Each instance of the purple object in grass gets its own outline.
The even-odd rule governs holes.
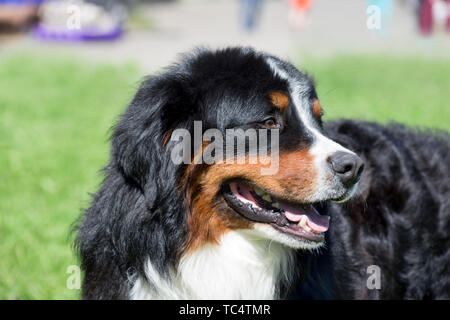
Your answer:
[[[0,6],[1,4],[6,5],[15,5],[19,6],[33,4],[37,5],[45,1],[46,0],[0,0]]]
[[[119,25],[110,31],[101,33],[95,30],[61,30],[47,29],[44,25],[38,24],[34,28],[32,32],[33,36],[40,39],[44,40],[63,41],[90,41],[113,40],[118,38],[122,35],[123,31],[122,27]]]

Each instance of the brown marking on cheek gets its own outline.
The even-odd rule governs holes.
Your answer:
[[[226,204],[221,194],[219,189],[222,185],[215,179],[211,179],[212,176],[208,173],[215,164],[206,168],[191,170],[199,174],[190,180],[191,185],[188,188],[187,199],[188,197],[188,206],[190,210],[188,218],[188,238],[185,247],[186,253],[192,252],[206,243],[218,244],[223,235],[232,230],[252,228],[253,223],[238,214]]]
[[[277,197],[296,202],[302,202],[315,193],[317,182],[317,172],[313,162],[313,157],[309,152],[309,148],[297,151],[280,153],[278,173],[273,175],[261,175],[261,169],[271,167],[270,163],[265,162],[250,163],[247,155],[243,164],[238,164],[236,158],[233,164],[222,163],[211,165],[200,165],[190,164],[186,169],[185,174],[182,180],[184,185],[183,190],[186,190],[186,199],[189,210],[188,223],[188,238],[185,244],[185,253],[192,252],[206,243],[218,244],[222,236],[231,230],[244,229],[251,229],[254,223],[241,216],[227,205],[220,192],[223,182],[235,178],[246,180],[257,185]]]
[[[301,201],[305,200],[313,195],[317,187],[317,170],[314,164],[314,157],[309,153],[309,149],[305,149],[292,152],[280,153],[280,162],[278,174],[282,182],[282,186],[284,189],[284,193],[290,194],[294,201]]]
[[[212,201],[203,193],[199,193],[194,199],[190,214],[188,219],[189,235],[186,246],[187,248],[186,252],[191,252],[205,244],[210,243],[215,244],[219,244],[221,237],[231,230],[246,229],[252,228],[253,223],[239,216],[221,200]]]
[[[194,250],[204,243],[217,243],[222,235],[231,230],[251,228],[254,223],[242,217],[233,210],[225,203],[220,194],[220,188],[223,182],[235,178],[246,180],[257,185],[272,194],[283,199],[297,202],[301,202],[311,196],[315,191],[317,183],[317,172],[314,166],[313,157],[309,154],[309,150],[305,149],[300,151],[280,153],[278,174],[272,175],[261,175],[261,168],[270,166],[270,163],[264,166],[261,162],[254,164],[250,164],[247,156],[245,164],[229,164],[223,163],[210,166],[199,174],[191,186],[198,191],[193,198],[188,226],[190,231],[188,246],[188,251]]]
[[[195,153],[190,164],[186,168],[181,180],[180,191],[185,192],[186,204],[189,209],[188,222],[188,237],[184,247],[187,254],[194,251],[201,246],[207,243],[211,243],[218,244],[221,237],[226,233],[232,230],[243,229],[250,229],[253,223],[238,214],[226,204],[219,191],[221,183],[215,180],[211,181],[208,171],[216,165],[198,164],[194,163],[202,155],[209,143],[205,140],[202,144],[202,150]]]
[[[201,151],[197,150],[191,158],[191,160],[189,164],[186,168],[181,179],[181,182],[179,186],[181,190],[185,190],[189,189],[189,186],[193,184],[192,180],[194,179],[196,175],[200,174],[200,173],[207,165],[203,163],[198,163],[203,155],[203,153],[208,145],[209,145],[209,142],[205,141],[203,141],[201,147]]]
[[[278,109],[282,111],[283,111],[288,107],[289,103],[289,98],[285,93],[276,91],[269,94],[269,97],[272,104]]]
[[[321,106],[318,100],[319,99],[314,99],[313,104],[313,106],[312,111],[314,116],[318,118],[322,116],[323,115],[323,111]]]

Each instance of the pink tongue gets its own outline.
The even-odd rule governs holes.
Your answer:
[[[323,216],[318,213],[311,205],[306,205],[298,208],[294,207],[287,203],[280,202],[280,208],[285,209],[285,216],[289,221],[298,223],[301,219],[304,214],[307,218],[306,225],[308,225],[311,230],[316,233],[321,233],[327,231],[329,227],[329,221],[328,216]],[[257,202],[252,195],[248,187],[240,186],[236,183],[231,183],[230,186],[231,190],[235,196],[239,198],[242,202],[246,203],[250,203],[258,207]]]
[[[318,213],[312,205],[306,205],[300,208],[296,208],[286,203],[280,202],[280,207],[285,210],[285,214],[286,218],[292,222],[299,222],[304,214],[307,217],[306,224],[313,232],[320,233],[327,231],[329,227],[329,220],[328,216],[323,216]]]
[[[242,186],[238,186],[238,184],[236,183],[231,183],[230,186],[232,192],[241,202],[254,204],[256,207],[256,201],[250,192],[250,190],[246,187]]]

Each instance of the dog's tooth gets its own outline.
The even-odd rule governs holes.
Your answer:
[[[262,196],[262,199],[266,200],[267,202],[271,202],[272,200],[270,195],[268,194],[264,194],[266,195]]]
[[[304,228],[307,232],[311,232],[311,228],[307,226],[304,227]]]
[[[307,217],[304,215],[302,215],[301,219],[298,224],[299,226],[304,227],[306,226]]]
[[[280,204],[278,202],[274,202],[273,204],[272,202],[272,206],[279,209],[280,208]]]
[[[254,187],[254,191],[255,191],[257,195],[262,196],[264,193],[264,191],[260,188],[256,186]]]

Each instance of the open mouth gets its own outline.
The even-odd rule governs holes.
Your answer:
[[[230,207],[238,213],[248,219],[256,222],[267,223],[276,229],[284,233],[297,237],[316,242],[322,242],[324,239],[324,232],[328,231],[329,223],[329,216],[319,214],[318,210],[322,207],[322,203],[309,204],[311,203],[295,203],[286,201],[275,197],[249,182],[230,182],[224,186],[223,193],[225,199]]]

